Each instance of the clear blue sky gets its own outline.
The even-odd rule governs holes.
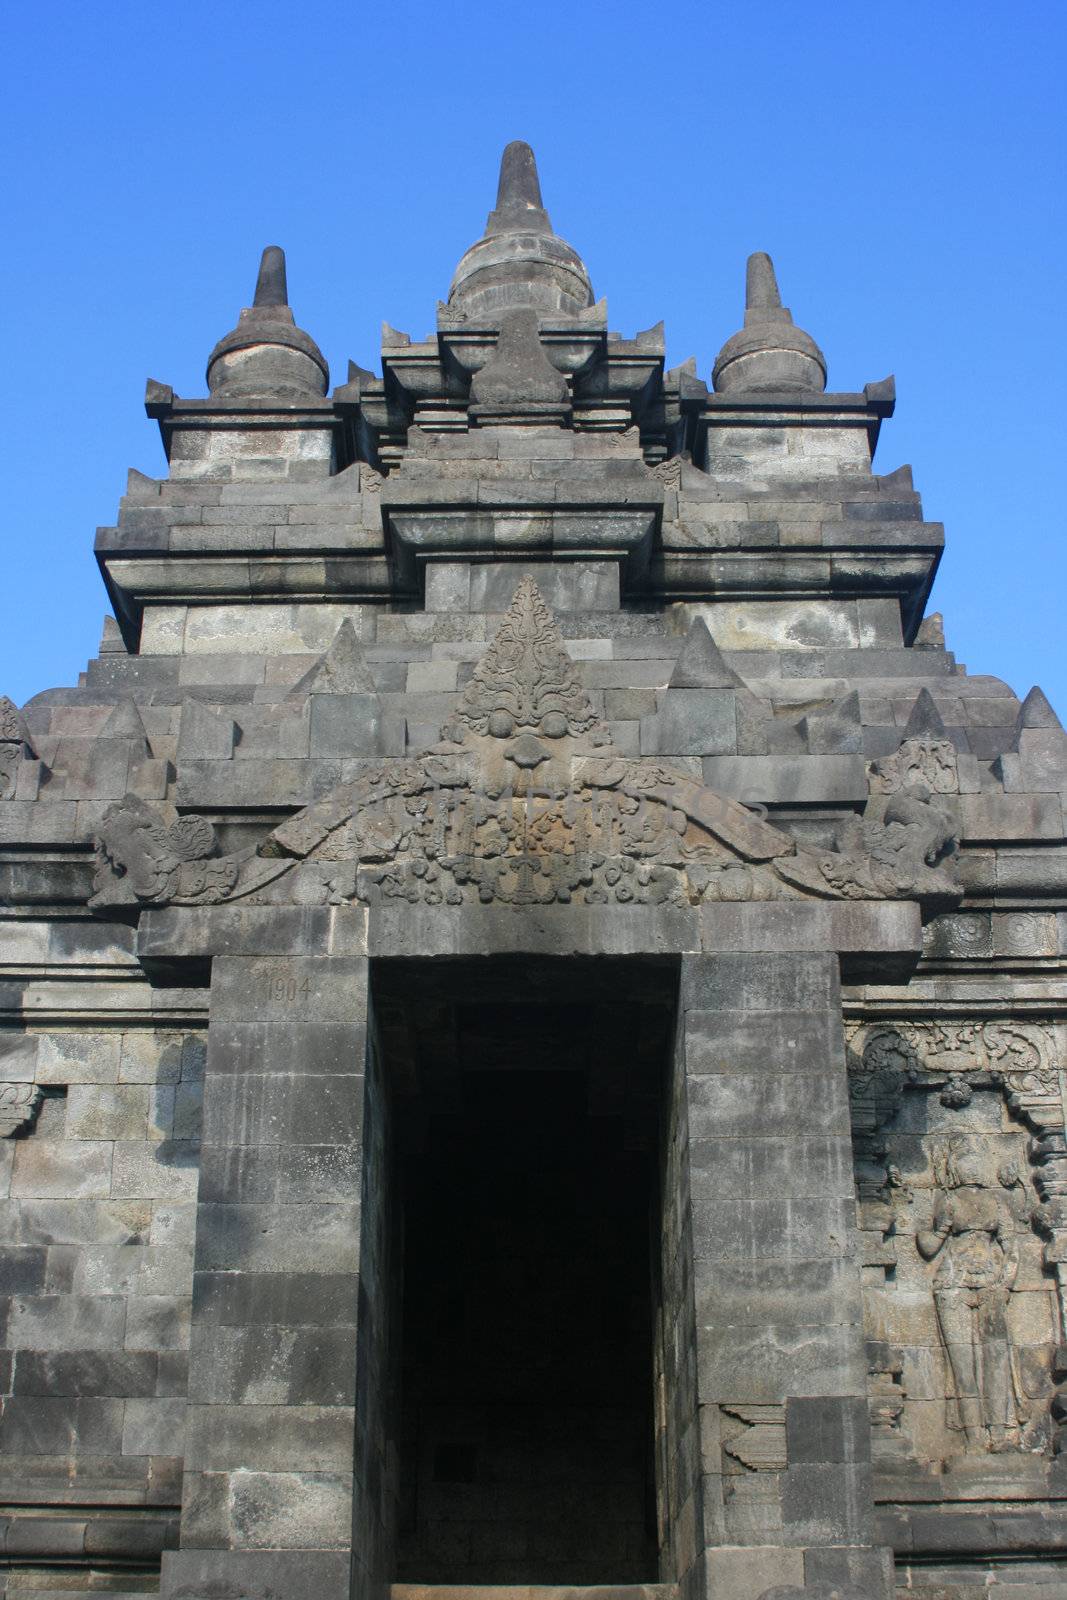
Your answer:
[[[971,670],[997,673],[1021,693],[1040,681],[1067,721],[1064,633],[1064,86],[1067,7],[1063,0],[929,0],[873,6],[830,0],[467,3],[183,0],[181,4],[7,2],[1,29],[0,175],[4,214],[0,455],[6,595],[0,690],[20,702],[42,688],[73,682],[97,646],[106,601],[90,550],[95,525],[114,521],[128,466],[163,473],[158,434],[141,409],[147,375],[199,396],[207,352],[250,300],[260,248],[271,241],[287,248],[291,303],[343,382],[348,356],[377,369],[380,320],[424,337],[460,253],[483,230],[503,143],[518,136],[534,144],[553,223],[579,250],[623,335],[665,318],[670,363],[694,356],[705,379],[720,343],[739,326],[746,253],[771,250],[786,302],[827,353],[831,388],[853,389],[896,372],[899,413],[883,430],[877,470],[912,462],[929,518],[945,521],[949,542],[933,604],[945,612],[948,643]]]

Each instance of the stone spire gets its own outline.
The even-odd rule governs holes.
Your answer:
[[[207,379],[210,393],[234,398],[277,397],[284,400],[324,396],[328,383],[328,366],[319,348],[307,333],[296,326],[287,298],[285,253],[279,246],[268,246],[263,252],[252,306],[241,311],[237,327],[217,343],[208,360]]]
[[[456,269],[449,296],[449,309],[465,317],[493,322],[504,309],[530,306],[542,314],[572,316],[593,305],[593,294],[587,270],[575,250],[555,234],[543,204],[534,153],[524,141],[512,141],[502,155],[496,207],[489,215],[484,236],[467,250]]]
[[[821,392],[826,385],[826,361],[812,337],[794,325],[790,310],[783,308],[771,257],[762,251],[748,257],[746,280],[746,305],[744,327],[724,344],[713,367],[713,382],[716,392],[794,390]]]

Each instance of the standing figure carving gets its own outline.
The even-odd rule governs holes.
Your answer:
[[[946,1354],[950,1387],[947,1402],[947,1427],[963,1434],[967,1452],[1002,1452],[1019,1447],[1019,1426],[1025,1415],[1007,1317],[1009,1298],[1018,1268],[1013,1214],[1006,1195],[990,1187],[985,1178],[981,1156],[968,1140],[953,1139],[934,1165],[938,1191],[930,1230],[917,1233],[916,1244],[924,1260],[937,1261],[933,1289],[939,1334]],[[1016,1175],[1003,1173],[999,1181],[1007,1189]]]

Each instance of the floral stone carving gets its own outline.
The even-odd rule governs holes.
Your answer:
[[[97,906],[137,903],[201,904],[224,899],[308,903],[396,900],[427,904],[673,904],[774,899],[919,898],[940,909],[958,902],[960,891],[945,865],[946,824],[938,809],[905,795],[886,824],[868,823],[843,852],[810,852],[736,802],[715,793],[655,759],[628,759],[613,751],[535,584],[522,580],[500,629],[478,666],[439,745],[424,757],[369,765],[361,776],[282,824],[256,849],[231,857],[214,857],[211,827],[198,819],[167,820],[131,796],[108,812],[98,840]]]

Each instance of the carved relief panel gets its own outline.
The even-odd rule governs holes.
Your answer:
[[[1067,1152],[1054,1032],[1036,1022],[966,1021],[861,1024],[850,1029],[850,1083],[865,1287],[873,1448],[880,1469],[987,1471],[990,1457],[1012,1457],[1021,1472],[1058,1452],[1058,1361],[1066,1326],[1062,1254],[1067,1254]]]

